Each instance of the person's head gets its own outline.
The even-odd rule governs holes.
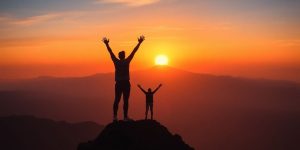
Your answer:
[[[152,89],[150,88],[148,88],[148,92],[152,92]]]
[[[122,51],[118,53],[118,56],[120,60],[124,60],[125,58],[125,51]]]

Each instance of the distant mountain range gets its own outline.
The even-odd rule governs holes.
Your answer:
[[[184,137],[187,143],[193,145],[197,149],[210,150],[219,149],[292,149],[300,147],[297,139],[300,135],[298,131],[300,114],[300,84],[289,81],[281,81],[262,79],[249,79],[237,77],[209,75],[192,73],[168,67],[155,67],[147,70],[132,72],[131,77],[131,83],[132,87],[129,113],[134,119],[144,118],[145,104],[145,98],[142,92],[135,85],[139,83],[146,88],[150,87],[155,88],[159,83],[163,84],[162,88],[156,94],[154,100],[154,118],[166,125],[171,131],[175,131]],[[0,115],[5,116],[15,114],[28,115],[72,121],[84,121],[88,120],[95,121],[101,124],[111,122],[112,116],[112,106],[114,95],[114,76],[111,72],[106,74],[98,74],[86,77],[70,78],[64,78],[44,77],[28,80],[4,82],[0,83]]]
[[[61,121],[55,121],[48,119],[43,119],[30,116],[11,116],[9,117],[0,117],[0,149],[5,150],[75,150],[80,142],[89,140],[95,138],[99,132],[104,128],[104,127],[92,122],[70,123],[65,122]]]

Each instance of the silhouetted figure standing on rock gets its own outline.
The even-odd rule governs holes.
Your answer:
[[[161,83],[153,92],[151,88],[148,89],[148,91],[144,90],[141,86],[142,85],[138,85],[139,88],[143,91],[146,96],[146,106],[145,119],[147,119],[148,113],[149,108],[150,108],[151,114],[151,120],[153,120],[153,97],[154,95],[157,91],[162,85]]]
[[[131,120],[128,116],[128,102],[130,95],[130,86],[131,88],[130,82],[130,78],[129,69],[130,63],[138,49],[139,49],[141,43],[145,40],[145,36],[140,36],[138,39],[138,43],[131,53],[126,59],[125,55],[125,51],[121,51],[118,55],[119,59],[115,56],[111,49],[109,45],[109,40],[105,36],[102,41],[104,42],[110,55],[115,67],[115,98],[113,108],[113,121],[118,121],[117,115],[118,111],[118,107],[122,94],[124,103],[123,105],[124,117],[124,121],[128,121]]]

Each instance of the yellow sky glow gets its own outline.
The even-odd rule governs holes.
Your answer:
[[[153,61],[158,54],[165,54],[172,61],[171,66],[195,72],[204,72],[247,76],[250,72],[244,71],[245,66],[251,67],[261,65],[260,69],[251,71],[261,76],[269,76],[261,73],[262,68],[274,71],[278,65],[289,70],[297,70],[300,63],[300,38],[291,34],[296,32],[291,23],[286,22],[275,26],[273,22],[265,22],[259,19],[250,21],[233,16],[225,16],[221,14],[217,16],[204,14],[197,15],[177,9],[157,9],[157,11],[147,11],[145,7],[158,1],[146,0],[140,5],[148,5],[118,9],[113,9],[109,11],[87,11],[68,13],[57,13],[35,17],[29,17],[27,21],[23,19],[18,23],[10,23],[6,29],[0,29],[5,37],[0,38],[0,67],[5,68],[0,74],[3,78],[14,77],[21,73],[24,66],[35,66],[32,76],[36,76],[43,65],[49,68],[46,72],[41,70],[40,75],[57,75],[61,76],[86,75],[102,72],[113,72],[113,66],[106,49],[100,39],[105,36],[110,38],[110,44],[115,54],[124,49],[128,55],[137,43],[137,37],[142,34],[147,37],[135,57],[131,67],[134,70],[142,69],[154,66]],[[289,75],[281,75],[277,78],[296,78]],[[11,22],[11,19],[2,19],[2,24]],[[57,70],[50,66],[59,66],[64,69]],[[124,3],[132,3],[132,1],[124,1]],[[11,75],[8,70],[13,70]],[[295,77],[300,72],[295,72]],[[31,73],[26,72],[29,77]]]

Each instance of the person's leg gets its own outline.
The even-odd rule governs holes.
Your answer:
[[[115,98],[113,106],[114,120],[116,120],[117,119],[118,107],[121,97],[122,93],[122,91],[120,86],[117,82],[115,85]]]
[[[149,105],[146,101],[146,107],[145,116],[145,120],[147,120],[147,118],[149,107]]]
[[[130,85],[129,80],[127,84],[127,81],[125,84],[124,82],[123,97],[124,102],[123,107],[124,115],[124,119],[127,119],[128,117],[128,110],[129,104],[128,100],[129,102],[130,92],[130,87],[131,89]]]
[[[150,107],[151,115],[151,120],[153,120],[153,103],[150,103]]]

